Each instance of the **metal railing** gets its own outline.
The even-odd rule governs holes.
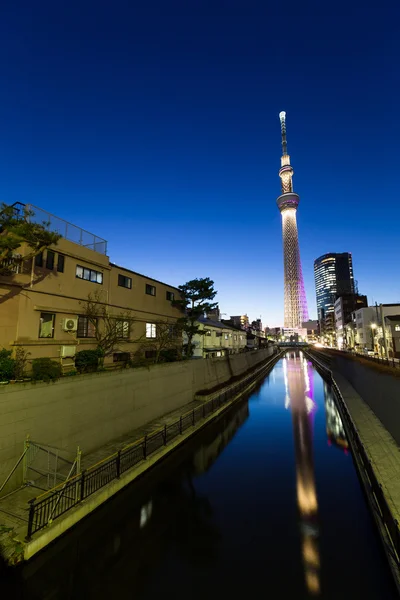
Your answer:
[[[252,382],[265,375],[268,370],[282,353],[278,352],[272,356],[268,362],[255,369],[240,381],[232,384],[226,389],[218,393],[200,406],[180,416],[175,422],[171,423],[135,442],[126,446],[117,452],[62,483],[52,489],[29,501],[29,512],[27,540],[35,533],[49,525],[57,518],[112,481],[119,478],[124,473],[147,459],[150,455],[168,444],[177,437],[218,410],[233,397],[246,389]]]
[[[369,484],[370,491],[373,496],[381,519],[385,527],[391,542],[393,550],[393,557],[398,566],[400,566],[400,530],[398,521],[394,517],[391,511],[384,494],[382,486],[378,481],[370,460],[358,433],[357,429],[348,409],[344,399],[330,369],[322,363],[311,353],[305,352],[306,355],[314,362],[317,369],[321,371],[324,377],[331,385],[343,416],[349,439],[352,449],[356,451]]]

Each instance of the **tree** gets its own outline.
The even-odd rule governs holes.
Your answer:
[[[162,354],[169,350],[174,350],[178,351],[181,346],[181,335],[182,329],[176,322],[160,321],[155,322],[155,333],[156,337],[149,341],[149,344],[146,344],[146,348],[155,351],[154,363],[158,363]]]
[[[26,208],[21,216],[14,207],[3,204],[0,207],[0,275],[10,275],[13,271],[13,266],[24,263],[38,255],[51,245],[56,245],[61,237],[59,234],[49,231],[49,222],[35,223],[31,219],[35,214]],[[29,248],[29,252],[22,256],[18,251],[24,244]]]
[[[180,286],[181,298],[174,301],[173,305],[181,309],[186,314],[178,320],[178,324],[187,337],[186,354],[190,358],[193,354],[193,347],[192,340],[195,335],[205,335],[206,331],[200,327],[197,321],[201,317],[206,313],[216,308],[218,304],[211,302],[215,297],[217,293],[214,287],[214,282],[209,277],[205,278],[191,280]]]
[[[132,342],[137,342],[141,340],[143,336],[135,340],[131,340],[131,331],[132,325],[135,319],[130,311],[122,311],[117,314],[110,314],[109,307],[101,298],[101,291],[97,291],[88,295],[87,301],[80,303],[83,309],[83,315],[87,317],[88,323],[96,340],[100,356],[100,362],[103,363],[105,357],[109,356],[118,349],[121,343]]]

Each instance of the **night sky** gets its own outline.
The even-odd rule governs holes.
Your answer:
[[[275,199],[280,193],[279,169],[281,156],[279,111],[287,111],[288,149],[295,172],[294,189],[300,196],[298,219],[301,254],[310,315],[316,317],[313,260],[325,252],[353,252],[355,280],[371,302],[400,302],[399,253],[400,237],[398,119],[400,82],[398,30],[399,11],[368,16],[360,6],[327,15],[311,5],[301,13],[286,1],[286,13],[265,9],[271,3],[203,2],[150,2],[143,11],[138,2],[2,2],[0,18],[1,77],[0,144],[0,200],[9,203],[20,201],[40,206],[107,239],[111,261],[177,286],[194,277],[212,277],[223,314],[248,314],[252,320],[262,315],[263,324],[273,326],[283,324],[283,275],[281,222]]]

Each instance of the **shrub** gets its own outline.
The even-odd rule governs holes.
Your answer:
[[[160,354],[160,358],[159,362],[173,362],[177,361],[181,359],[179,355],[178,350],[174,348],[170,348],[172,349],[167,349],[161,350]]]
[[[38,358],[32,360],[32,380],[36,381],[41,380],[47,382],[58,379],[61,376],[62,370],[61,364],[49,358]]]
[[[15,360],[11,358],[12,351],[7,350],[3,348],[0,352],[0,381],[8,381],[15,378]]]
[[[99,364],[99,359],[102,354],[98,349],[93,350],[84,350],[77,353],[75,357],[75,366],[79,373],[91,372],[95,372],[98,368]]]
[[[26,351],[21,347],[18,347],[15,352],[15,379],[22,379],[26,373],[26,369],[27,365],[28,357],[30,353]]]

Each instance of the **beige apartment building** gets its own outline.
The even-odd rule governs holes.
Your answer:
[[[221,357],[230,354],[234,354],[242,352],[246,349],[247,342],[246,337],[246,332],[229,326],[219,321],[215,321],[207,318],[199,319],[198,324],[201,330],[205,330],[206,334],[194,335],[192,342],[194,344],[193,355],[196,358],[208,358]],[[184,334],[184,343],[187,343],[187,339]]]
[[[157,323],[174,323],[182,314],[171,303],[179,293],[179,289],[110,262],[107,252],[107,242],[102,239],[39,209],[33,207],[38,219],[50,221],[52,230],[57,231],[63,236],[56,246],[49,248],[33,259],[14,265],[9,261],[11,274],[0,276],[0,348],[12,349],[20,346],[30,353],[29,358],[48,357],[59,359],[64,366],[71,366],[76,351],[96,348],[93,328],[85,314],[84,304],[90,295],[95,295],[100,303],[104,303],[110,316],[116,318],[121,335],[117,350],[105,362],[117,362],[121,357],[121,353],[136,353],[141,347],[150,357],[152,345],[157,338]],[[23,256],[29,252],[23,248],[18,250]]]

